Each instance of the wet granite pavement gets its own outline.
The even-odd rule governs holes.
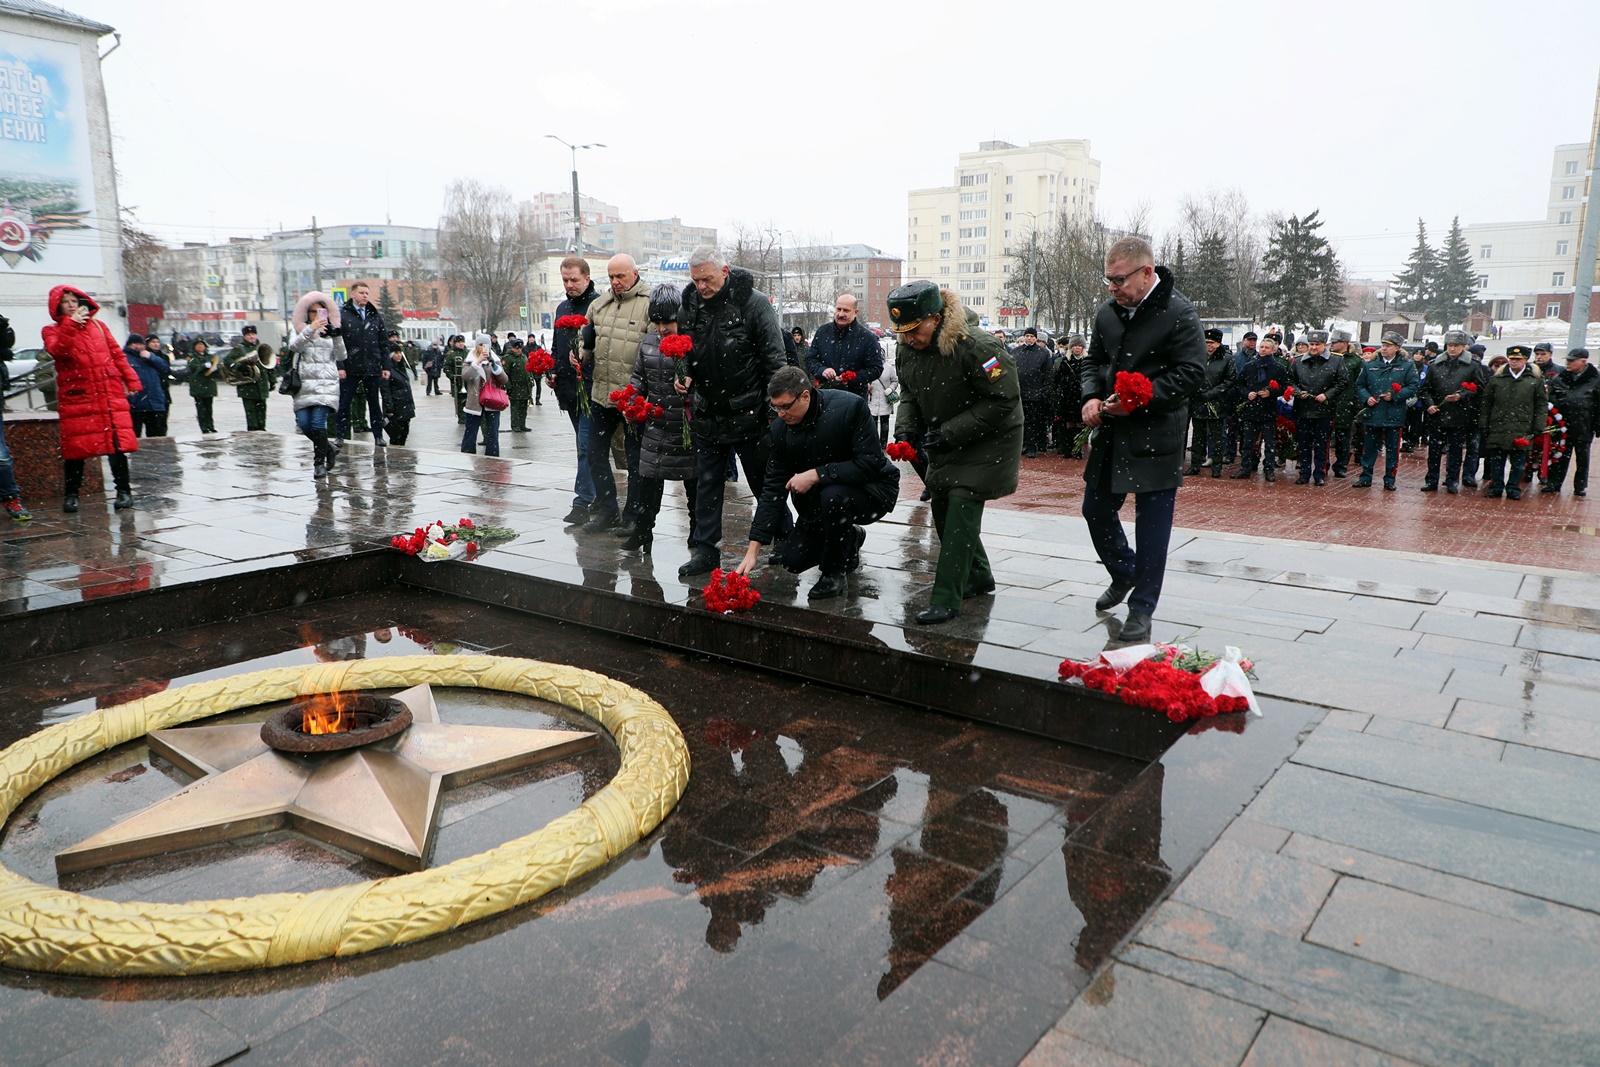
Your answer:
[[[1156,632],[1242,646],[1261,663],[1267,718],[1185,733],[1155,763],[1042,738],[669,647],[400,584],[189,629],[116,627],[96,646],[11,663],[23,700],[0,721],[0,739],[161,686],[359,647],[366,656],[455,647],[560,660],[610,673],[658,697],[683,725],[695,762],[689,794],[657,834],[601,873],[538,905],[414,947],[354,960],[214,979],[95,982],[0,972],[6,1062],[147,1062],[174,1048],[179,1062],[565,1062],[1112,1063],[1583,1063],[1594,1045],[1600,747],[1591,709],[1600,672],[1600,585],[1584,574],[1259,537],[1256,501],[1232,529],[1177,536]],[[660,609],[687,603],[679,496],[670,491],[654,559],[628,561],[609,540],[564,530],[572,444],[547,405],[497,462],[440,451],[351,447],[352,466],[321,489],[310,485],[301,441],[268,433],[151,443],[135,462],[138,510],[61,516],[41,501],[33,526],[0,531],[0,625],[10,634],[163,591],[202,601],[271,568],[367,567],[349,545],[459,514],[518,528],[521,537],[457,571],[538,578]],[[871,531],[853,597],[806,608],[807,575],[757,578],[785,642],[805,642],[792,620],[811,618],[818,634],[858,627],[919,657],[1043,685],[1062,655],[1091,656],[1116,629],[1091,606],[1103,583],[1064,479],[1065,511],[991,509],[984,524],[1001,589],[938,638],[903,624],[925,601],[932,547],[926,509],[910,502]],[[375,874],[368,863],[287,834],[101,875],[94,893],[210,897],[254,876],[307,888]],[[45,881],[48,834],[136,807],[182,778],[128,745],[46,788],[8,824],[0,859]],[[604,756],[468,787],[451,804],[439,845],[453,855],[514,836],[604,781]],[[551,710],[483,706],[474,695],[453,708],[461,716],[541,716]],[[453,419],[419,420],[418,443],[443,445]],[[729,495],[729,531],[749,512],[743,490]]]

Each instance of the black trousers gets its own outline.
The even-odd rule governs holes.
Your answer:
[[[1193,419],[1192,423],[1190,451],[1190,466],[1196,468],[1201,467],[1203,459],[1210,458],[1213,470],[1219,470],[1223,464],[1226,447],[1226,425],[1223,419]]]
[[[1048,446],[1048,433],[1050,425],[1050,413],[1048,399],[1043,397],[1033,399],[1023,396],[1024,422],[1023,445],[1024,452],[1032,453],[1046,450]]]
[[[1430,431],[1426,484],[1435,485],[1439,484],[1442,465],[1446,485],[1458,485],[1461,478],[1469,437],[1473,432],[1466,427],[1449,427],[1434,425]],[[1469,474],[1475,474],[1475,470],[1469,470]]]
[[[197,396],[193,398],[196,409],[197,420],[200,432],[205,433],[217,433],[214,421],[214,397]]]
[[[136,436],[155,437],[166,436],[168,427],[168,411],[152,412],[135,411],[130,413]]]
[[[63,460],[64,484],[64,495],[77,495],[81,489],[86,461],[80,458]],[[115,487],[119,492],[131,492],[130,482],[129,461],[126,453],[116,452],[108,456]]]
[[[853,526],[870,524],[883,516],[882,510],[863,489],[858,486],[835,484],[803,494],[789,494],[796,511],[794,527],[784,545],[782,559],[784,566],[795,574],[819,565],[822,574],[841,574],[845,572],[850,551],[854,546],[851,534]]]
[[[644,532],[652,532],[661,508],[665,483],[663,479],[641,476],[637,477],[638,485],[638,510],[637,527]],[[691,479],[683,482],[685,488],[687,510],[692,519],[694,515],[697,485],[695,480]]]
[[[1328,470],[1328,451],[1332,430],[1332,418],[1301,418],[1296,420],[1296,438],[1298,454],[1298,473],[1301,478],[1313,478],[1318,481],[1325,481]]]
[[[350,439],[351,408],[353,399],[358,389],[364,390],[366,397],[368,426],[372,429],[375,443],[382,440],[383,417],[380,399],[380,377],[356,377],[348,375],[340,381],[340,393],[337,420],[338,438]]]
[[[1129,610],[1147,615],[1154,615],[1163,582],[1175,511],[1176,489],[1135,493],[1135,547],[1129,547],[1119,513],[1128,496],[1086,484],[1081,509],[1100,560],[1114,581],[1134,585],[1128,601]]]
[[[1270,473],[1276,470],[1276,418],[1268,421],[1239,420],[1241,470],[1253,472],[1257,467],[1259,461],[1264,472]]]
[[[1487,476],[1489,483],[1486,489],[1499,490],[1512,489],[1520,491],[1524,473],[1528,463],[1529,453],[1528,449],[1499,449],[1490,447],[1486,452]],[[1508,458],[1510,470],[1509,478],[1505,473]]]
[[[1568,450],[1559,460],[1552,464],[1546,479],[1546,485],[1552,485],[1559,488],[1564,482],[1569,467],[1575,467],[1573,481],[1573,490],[1586,493],[1589,472],[1590,450],[1592,438],[1587,438],[1582,441],[1570,444]]]

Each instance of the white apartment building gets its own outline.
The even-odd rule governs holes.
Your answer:
[[[686,226],[678,217],[667,219],[608,222],[600,224],[591,232],[596,245],[607,254],[628,253],[639,263],[686,257],[697,245],[717,245],[717,230],[711,227]]]
[[[1544,318],[1570,320],[1583,205],[1583,193],[1589,150],[1587,143],[1562,144],[1555,148],[1547,196],[1546,217],[1540,221],[1467,225],[1464,230],[1478,280],[1479,298],[1496,321]]]
[[[908,194],[908,250],[904,273],[906,281],[928,279],[959,294],[964,304],[974,310],[989,326],[1012,327],[1027,323],[1029,308],[1008,304],[1002,296],[1015,265],[1010,256],[1028,247],[1032,233],[1045,234],[1063,217],[1093,217],[1100,183],[1101,163],[1091,157],[1088,140],[1063,139],[1034,142],[1022,147],[1003,141],[985,141],[976,151],[960,153],[952,186],[914,190]]]
[[[559,192],[542,192],[518,204],[519,211],[525,221],[547,236],[568,241],[569,247],[573,227],[571,191]],[[581,232],[585,245],[594,244],[596,227],[622,222],[619,207],[580,193],[579,208],[582,215]]]

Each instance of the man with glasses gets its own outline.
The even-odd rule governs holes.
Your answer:
[[[778,418],[772,423],[770,453],[746,553],[736,570],[746,576],[756,567],[760,546],[770,543],[781,522],[780,510],[786,498],[793,501],[797,517],[781,551],[781,563],[794,574],[818,566],[822,576],[808,593],[809,600],[833,598],[847,591],[847,574],[857,569],[866,532],[861,527],[876,521],[892,510],[898,496],[899,469],[885,454],[865,401],[841,389],[816,390],[810,377],[798,367],[782,367],[772,376],[766,391]]]
[[[1154,265],[1154,252],[1145,240],[1133,236],[1115,242],[1105,256],[1105,280],[1111,296],[1096,312],[1088,356],[1082,373],[1083,421],[1094,430],[1085,467],[1082,511],[1098,555],[1112,582],[1096,603],[1097,610],[1108,611],[1128,597],[1129,611],[1119,636],[1124,642],[1147,642],[1162,585],[1178,488],[1181,484],[1189,400],[1205,382],[1205,348],[1199,316],[1190,301],[1177,291],[1169,268]],[[1149,403],[1132,409],[1114,392],[1117,372],[1134,372],[1149,380],[1152,392]],[[1135,497],[1136,548],[1129,547],[1118,512],[1131,492]]]

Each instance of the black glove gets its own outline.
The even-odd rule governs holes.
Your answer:
[[[921,447],[924,452],[931,454],[937,454],[949,451],[955,446],[947,442],[940,428],[934,427],[924,432],[922,436]]]
[[[898,442],[909,443],[914,444],[917,435],[909,433],[897,433],[893,439]],[[1597,434],[1600,434],[1600,430],[1597,430]]]

